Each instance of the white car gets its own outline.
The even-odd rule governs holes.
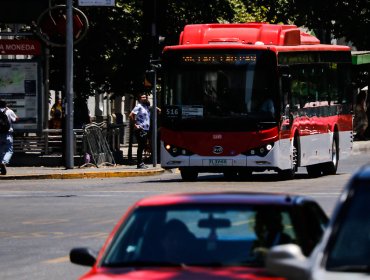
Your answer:
[[[370,279],[370,164],[363,167],[354,174],[343,191],[338,201],[334,212],[328,227],[325,232],[323,238],[313,251],[309,257],[305,257],[300,249],[297,245],[291,244],[275,246],[267,253],[266,264],[267,271],[275,275],[282,276],[290,280],[355,280]]]

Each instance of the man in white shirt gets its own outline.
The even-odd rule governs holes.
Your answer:
[[[134,130],[136,138],[138,143],[137,154],[137,169],[144,169],[148,168],[144,163],[142,158],[143,156],[143,152],[147,144],[150,126],[150,104],[148,100],[148,96],[145,94],[141,94],[139,97],[138,103],[131,112],[129,116],[130,120],[134,123]]]
[[[6,167],[6,166],[9,162],[13,154],[13,128],[12,123],[17,121],[18,119],[17,115],[14,112],[14,111],[7,107],[7,105],[5,101],[4,100],[0,100],[0,111],[5,113],[8,118],[9,124],[10,122],[10,127],[7,131],[3,132],[0,132],[0,174],[5,176],[7,172]]]

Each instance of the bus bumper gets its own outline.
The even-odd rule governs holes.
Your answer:
[[[186,167],[195,167],[200,170],[220,172],[230,169],[240,169],[247,168],[255,171],[289,169],[290,156],[289,151],[290,142],[289,139],[285,145],[287,151],[282,155],[276,145],[283,144],[278,142],[265,156],[247,155],[241,154],[234,156],[200,156],[195,154],[190,156],[182,155],[174,157],[164,149],[161,149],[161,167],[166,169]]]

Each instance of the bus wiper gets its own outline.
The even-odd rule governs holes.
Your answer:
[[[331,271],[350,272],[370,272],[370,265],[342,265],[344,266],[331,267],[327,269]]]

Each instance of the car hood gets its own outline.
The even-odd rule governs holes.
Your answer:
[[[326,280],[349,280],[347,279],[356,280],[362,280],[369,279],[370,274],[369,273],[347,272],[334,272],[322,270],[318,270],[320,271],[315,271],[312,276],[312,279],[315,280],[325,279]]]
[[[159,280],[168,280],[172,279],[181,280],[190,279],[195,280],[199,279],[204,280],[212,279],[213,280],[236,279],[253,280],[257,279],[267,280],[271,279],[278,280],[282,280],[285,278],[269,276],[263,269],[257,268],[235,267],[209,268],[201,267],[184,267],[180,268],[136,268],[114,269],[99,268],[92,270],[79,280],[111,280],[115,279],[140,280],[144,279]]]

